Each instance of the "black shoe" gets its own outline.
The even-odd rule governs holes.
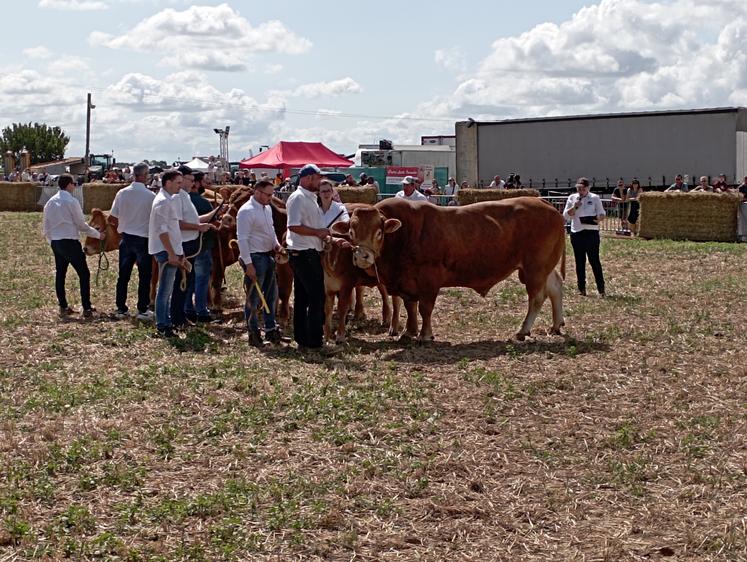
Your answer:
[[[582,296],[587,296],[587,293],[585,289],[580,289],[579,291],[579,295]]]
[[[208,323],[221,322],[223,316],[212,313],[205,315],[196,315],[196,323]]]
[[[72,307],[68,306],[64,307],[59,307],[59,316],[62,318],[68,317],[74,314],[76,314],[76,312]]]
[[[285,343],[290,343],[290,338],[283,336],[281,330],[278,328],[265,333],[265,339],[270,342],[274,344]]]
[[[600,298],[605,298],[606,296],[606,295],[605,291],[600,291],[599,294]]]
[[[250,330],[248,334],[248,339],[249,345],[259,348],[263,347],[264,343],[261,335],[259,330]]]
[[[94,313],[95,311],[96,313],[96,309],[92,307],[93,308],[85,309],[82,314],[83,318],[92,318]]]
[[[186,320],[193,322],[197,322],[198,320],[198,315],[194,312],[189,312],[185,313]]]
[[[167,327],[162,329],[157,329],[157,334],[159,337],[168,338],[174,338],[178,337],[178,335],[176,331],[171,327]]]

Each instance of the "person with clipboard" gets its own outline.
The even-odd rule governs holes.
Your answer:
[[[576,183],[577,193],[571,194],[567,200],[563,214],[564,218],[571,221],[571,243],[573,248],[576,268],[578,292],[582,295],[586,296],[586,261],[587,257],[592,269],[599,295],[605,297],[605,281],[599,255],[600,243],[599,223],[607,217],[599,196],[590,192],[588,178],[580,177]]]

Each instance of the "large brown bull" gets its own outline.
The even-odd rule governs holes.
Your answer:
[[[538,198],[521,197],[498,201],[491,201],[460,207],[442,207],[395,198],[385,200],[372,207],[355,209],[349,223],[336,223],[331,230],[348,235],[355,246],[354,263],[364,269],[374,268],[390,294],[403,298],[407,312],[406,337],[418,337],[420,341],[433,339],[431,316],[439,290],[443,287],[465,287],[473,289],[483,296],[497,283],[518,270],[520,280],[526,287],[528,295],[528,312],[516,337],[521,340],[528,335],[545,299],[549,297],[552,304],[553,321],[552,332],[558,334],[563,325],[562,286],[565,270],[565,243],[564,222],[559,212]],[[422,319],[422,327],[418,335],[416,314],[418,310]],[[555,270],[559,263],[562,273]]]

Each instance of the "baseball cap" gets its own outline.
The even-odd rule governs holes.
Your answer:
[[[308,163],[301,168],[299,172],[299,178],[311,175],[317,174],[321,174],[320,168],[314,164]]]
[[[405,176],[401,183],[404,184],[416,184],[416,179],[412,176],[408,176]]]

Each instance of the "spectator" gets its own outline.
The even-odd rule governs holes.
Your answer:
[[[359,185],[361,186],[365,186],[367,185],[368,175],[365,173],[361,173],[359,177]]]
[[[43,234],[51,246],[55,261],[55,286],[59,309],[59,315],[63,318],[75,313],[66,300],[65,283],[68,266],[72,265],[79,277],[81,300],[84,318],[91,318],[95,310],[90,303],[90,272],[78,237],[80,231],[94,238],[105,239],[105,234],[86,224],[80,204],[71,194],[75,186],[73,176],[64,173],[58,180],[59,191],[46,202],[43,212]]]
[[[688,184],[684,182],[682,174],[677,174],[675,177],[675,181],[671,186],[664,191],[667,192],[674,192],[672,191],[688,192],[689,190]]]
[[[624,181],[621,177],[617,182],[617,184],[612,193],[611,198],[615,205],[621,221],[621,230],[617,233],[626,235],[630,234],[627,217],[628,217],[627,195]]]
[[[602,267],[599,256],[600,241],[599,224],[606,216],[601,200],[596,194],[589,193],[589,179],[582,177],[576,181],[577,193],[571,194],[566,203],[563,215],[566,220],[571,220],[571,242],[573,249],[576,269],[578,290],[581,295],[586,295],[586,261],[587,257],[592,269],[599,295],[605,297],[605,283]]]
[[[369,176],[366,181],[366,185],[369,187],[375,187],[377,195],[380,191],[380,188],[378,183],[373,177]]]
[[[493,179],[493,180],[488,187],[493,188],[504,189],[506,186],[506,182],[501,179],[500,175],[496,175]]]
[[[639,197],[643,190],[641,185],[638,179],[633,179],[627,193],[627,198],[630,207],[629,214],[627,219],[633,234],[638,235],[638,221],[640,213],[640,206]]]
[[[356,186],[358,185],[354,178],[353,178],[352,174],[347,174],[345,178],[345,185],[350,186]]]
[[[138,273],[138,281],[137,320],[148,321],[153,320],[153,313],[148,309],[150,302],[150,288],[152,273],[152,259],[148,251],[149,220],[152,206],[155,195],[146,188],[145,183],[148,173],[148,165],[142,162],[134,167],[134,182],[116,193],[108,220],[121,235],[119,247],[119,269],[116,287],[116,317],[120,319],[130,316],[126,302],[129,283],[133,268],[137,263]]]
[[[707,176],[701,176],[699,179],[699,184],[691,191],[696,192],[713,192],[715,187],[709,185]]]
[[[724,193],[729,191],[729,186],[726,177],[726,175],[722,173],[723,174],[719,174],[718,179],[714,181],[713,186],[713,192],[718,193]]]
[[[430,203],[437,205],[439,204],[438,192],[431,187],[427,187],[423,189],[423,193],[426,197],[426,200]]]
[[[744,199],[747,199],[747,177],[746,175],[743,179],[742,183],[740,184],[738,188],[738,192],[742,195]]]
[[[417,181],[413,176],[406,176],[402,181],[403,189],[396,193],[395,197],[402,198],[413,201],[426,201],[427,199],[425,195],[424,195],[416,189]]]
[[[274,187],[279,188],[282,184],[284,180],[283,175],[281,172],[277,172],[275,176],[273,183]]]

